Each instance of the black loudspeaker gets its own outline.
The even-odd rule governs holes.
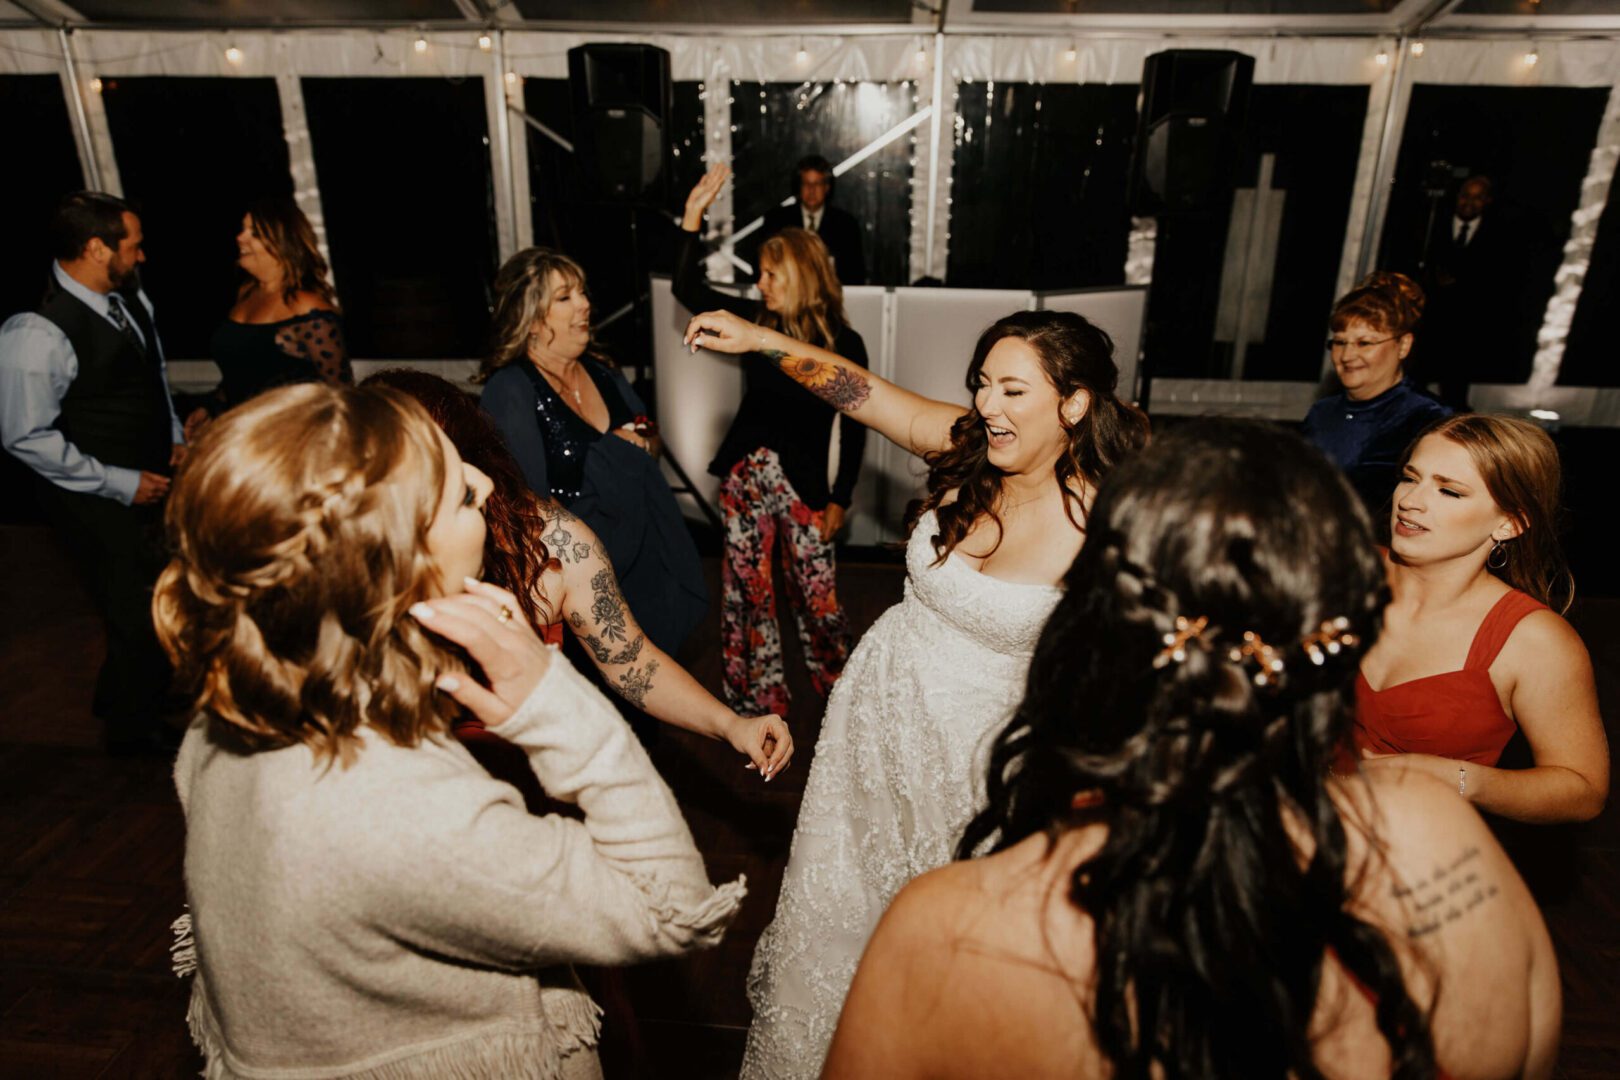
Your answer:
[[[672,96],[669,53],[661,48],[637,44],[585,44],[568,50],[568,60],[576,157],[594,197],[607,202],[661,206],[668,199],[669,157],[668,123]]]
[[[1144,65],[1131,186],[1131,213],[1142,217],[1201,210],[1219,203],[1231,189],[1246,119],[1255,61],[1251,56],[1231,51],[1205,50],[1170,50],[1148,56]]]

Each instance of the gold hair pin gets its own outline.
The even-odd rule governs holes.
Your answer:
[[[1200,637],[1208,625],[1208,617],[1203,615],[1191,621],[1184,616],[1177,616],[1175,620],[1175,630],[1164,634],[1162,639],[1165,646],[1154,658],[1152,665],[1155,669],[1160,669],[1173,662],[1179,663],[1185,660],[1187,643]]]
[[[1237,664],[1252,658],[1256,663],[1258,669],[1252,677],[1256,686],[1266,686],[1272,683],[1274,677],[1280,676],[1284,669],[1284,663],[1276,648],[1267,643],[1253,630],[1242,633],[1242,644],[1230,647],[1229,658]]]
[[[1316,632],[1306,636],[1302,641],[1302,647],[1314,665],[1321,666],[1329,655],[1336,655],[1344,648],[1352,648],[1360,642],[1358,636],[1348,631],[1350,623],[1348,617],[1340,616],[1333,619],[1324,621]]]

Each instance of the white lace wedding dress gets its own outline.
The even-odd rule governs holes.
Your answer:
[[[932,541],[938,525],[931,511],[918,522],[906,547],[908,577],[903,600],[884,614],[860,641],[832,693],[815,750],[774,920],[759,942],[747,984],[754,1011],[742,1069],[743,1078],[817,1077],[860,957],[886,905],[910,879],[949,862],[963,830],[982,800],[990,744],[1022,697],[1029,659],[1044,624],[1060,596],[1059,588],[1003,582],[975,571],[954,554],[937,567]]]

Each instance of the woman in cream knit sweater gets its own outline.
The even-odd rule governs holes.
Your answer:
[[[479,582],[488,479],[467,465],[418,405],[394,391],[308,385],[278,389],[219,419],[193,450],[172,492],[167,518],[176,555],[157,586],[153,614],[180,676],[197,689],[199,710],[175,767],[187,819],[186,878],[199,965],[188,1019],[212,1078],[596,1077],[597,1011],[572,975],[571,962],[614,965],[715,944],[737,909],[743,882],[712,888],[673,798],[614,709],[526,625],[511,594]],[[513,788],[491,779],[447,733],[461,707],[525,750],[549,796],[577,805],[580,819],[529,815]]]

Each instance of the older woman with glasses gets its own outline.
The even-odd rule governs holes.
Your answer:
[[[1316,402],[1305,418],[1302,433],[1344,471],[1376,522],[1385,522],[1402,455],[1417,434],[1433,421],[1449,414],[1449,409],[1420,390],[1405,376],[1404,363],[1412,348],[1425,300],[1421,287],[1403,274],[1375,271],[1337,302],[1330,318],[1330,356],[1343,390]]]

